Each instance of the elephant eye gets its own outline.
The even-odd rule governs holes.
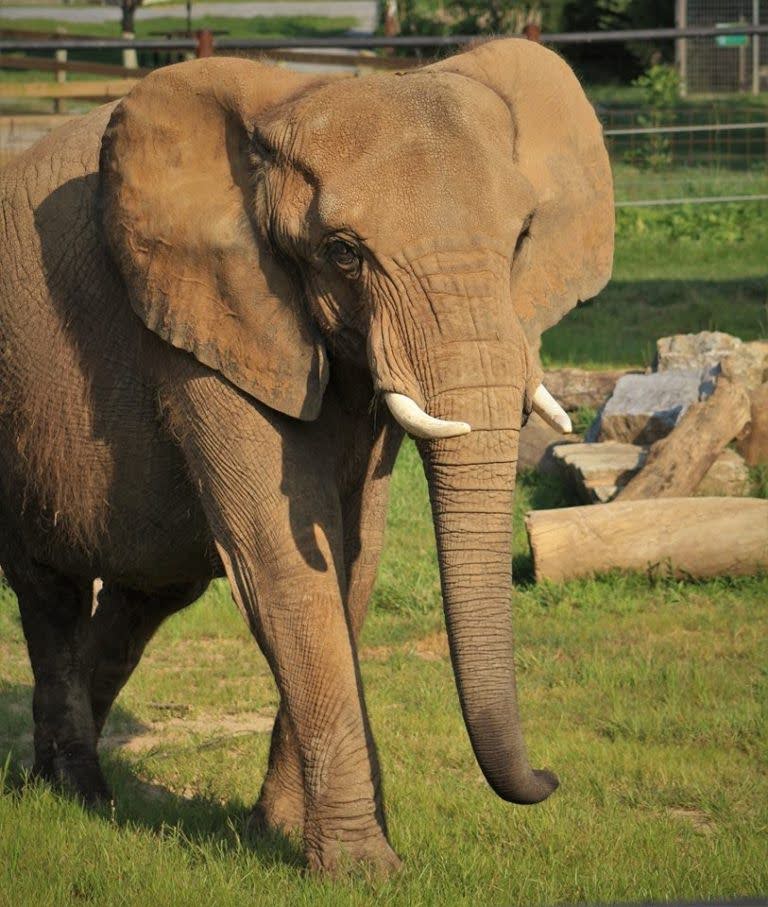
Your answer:
[[[351,277],[355,277],[359,276],[361,264],[361,258],[358,249],[350,243],[340,239],[333,239],[326,247],[326,254],[329,260],[340,270]]]

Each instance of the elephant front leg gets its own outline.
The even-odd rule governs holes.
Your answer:
[[[342,468],[341,501],[344,536],[344,561],[347,580],[346,608],[353,641],[356,646],[363,626],[377,573],[385,531],[389,484],[393,467],[403,438],[403,430],[385,413],[380,414],[378,430],[372,435],[370,415],[366,411],[347,434],[355,437]],[[257,834],[276,831],[288,834],[303,831],[305,801],[302,770],[297,743],[288,720],[285,704],[281,701],[272,733],[267,773],[258,799],[249,818],[249,828]],[[378,767],[375,766],[374,782],[378,812],[385,828],[384,812]]]
[[[297,745],[304,792],[304,841],[310,867],[331,873],[347,860],[369,863],[387,871],[400,863],[389,845],[377,804],[375,747],[368,730],[358,671],[344,602],[345,590],[341,507],[334,475],[335,451],[330,449],[321,426],[284,419],[241,397],[212,375],[190,383],[176,398],[178,409],[189,429],[181,440],[189,467],[198,488],[236,601],[248,621],[274,673],[289,726]],[[224,423],[233,431],[221,432]]]
[[[374,743],[369,732],[347,620],[339,590],[330,588],[329,578],[312,577],[295,563],[284,571],[262,573],[249,558],[221,544],[220,552],[233,582],[235,598],[245,612],[274,671],[284,706],[284,714],[298,750],[304,793],[304,842],[309,865],[315,870],[334,872],[348,861],[369,863],[387,872],[400,864],[388,843],[378,800],[378,764]],[[332,576],[330,551],[325,558]],[[285,565],[284,553],[276,561]]]

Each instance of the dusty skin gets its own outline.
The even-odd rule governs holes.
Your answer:
[[[266,778],[252,820],[257,828],[302,830],[309,867],[330,872],[359,860],[387,872],[400,863],[388,842],[376,753],[362,694],[355,649],[381,550],[389,475],[404,432],[378,398],[405,394],[432,417],[469,423],[469,435],[419,442],[432,502],[450,647],[463,714],[479,764],[496,794],[513,803],[541,802],[558,786],[553,773],[531,769],[518,717],[510,614],[511,512],[520,424],[541,378],[536,354],[540,333],[605,285],[611,269],[613,222],[611,178],[599,124],[571,70],[552,51],[514,38],[489,44],[409,74],[320,80],[234,58],[202,60],[158,70],[119,104],[103,107],[52,134],[0,173],[1,563],[17,595],[34,674],[35,772],[91,802],[111,797],[97,758],[97,741],[111,706],[162,619],[195,600],[212,577],[226,573],[239,607],[271,665],[281,694]],[[93,616],[89,591],[96,576],[105,581]]]

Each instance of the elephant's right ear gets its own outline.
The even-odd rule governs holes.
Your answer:
[[[308,420],[318,416],[329,374],[324,347],[304,309],[301,294],[271,252],[253,216],[254,185],[250,130],[263,112],[309,85],[312,79],[244,60],[208,59],[164,68],[145,78],[117,107],[103,138],[100,168],[104,225],[110,247],[125,280],[133,309],[152,332],[219,372],[244,392],[288,415]]]

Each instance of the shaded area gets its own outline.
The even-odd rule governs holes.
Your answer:
[[[613,280],[599,296],[573,311],[562,321],[543,335],[542,354],[544,363],[609,364],[648,366],[653,362],[657,338],[671,334],[718,330],[733,334],[745,341],[759,339],[768,333],[768,275],[761,277],[727,280]],[[739,255],[738,250],[730,250],[730,254]]]
[[[171,830],[176,842],[194,852],[202,846],[213,846],[219,851],[241,852],[244,840],[265,868],[277,863],[296,868],[304,864],[300,843],[277,833],[256,836],[247,830],[247,821],[250,805],[237,798],[225,802],[209,794],[182,795],[159,783],[140,778],[141,761],[137,766],[135,747],[127,746],[134,759],[122,755],[119,747],[126,741],[140,741],[145,734],[148,744],[156,751],[159,744],[151,734],[153,727],[139,720],[129,709],[117,704],[111,714],[100,751],[103,768],[114,793],[114,804],[87,811],[92,815],[101,816],[106,823],[125,829],[144,828],[167,839]],[[32,761],[32,685],[2,682],[0,687],[0,791],[20,801],[34,789],[48,789],[47,783],[30,778],[29,773]],[[221,738],[213,738],[194,745],[199,750],[218,744]],[[179,743],[170,733],[169,746]],[[61,792],[57,795],[69,801],[69,794]]]

